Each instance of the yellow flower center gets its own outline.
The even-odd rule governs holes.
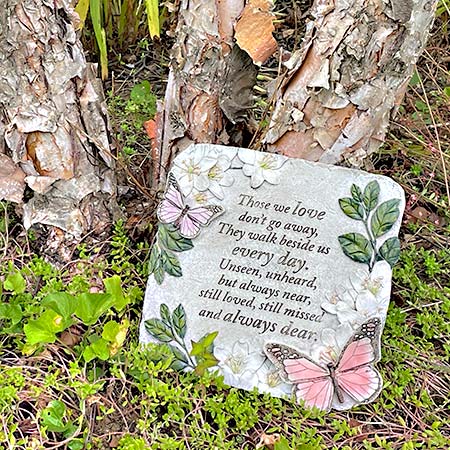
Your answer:
[[[216,165],[209,170],[208,175],[208,179],[213,180],[220,180],[222,177],[222,172],[220,168]]]
[[[225,363],[229,366],[231,370],[234,374],[241,374],[245,366],[245,357],[242,355],[231,355],[226,359]]]
[[[259,166],[264,170],[266,170],[275,169],[276,165],[276,161],[274,156],[272,155],[265,155],[259,162]]]
[[[202,192],[198,192],[200,193],[197,193],[193,196],[195,201],[199,204],[203,204],[207,202],[208,199],[206,194]]]
[[[280,377],[277,372],[269,372],[266,377],[266,380],[267,384],[270,388],[274,388],[278,386],[279,385],[281,381]]]
[[[333,293],[331,297],[329,298],[329,302],[334,305],[336,305],[338,303],[339,299],[338,295],[336,294],[338,293]]]
[[[190,181],[194,175],[198,175],[201,173],[199,165],[195,165],[193,158],[191,158],[188,160],[183,161],[184,171],[188,174]]]
[[[378,294],[382,286],[382,278],[380,277],[373,279],[373,280],[368,277],[364,280],[363,287],[373,294],[375,296]]]

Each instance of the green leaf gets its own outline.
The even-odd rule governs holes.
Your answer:
[[[64,432],[68,425],[65,421],[64,418],[66,412],[66,408],[63,402],[59,400],[52,400],[45,409],[42,410],[41,415],[42,426],[46,427],[48,431],[53,432]]]
[[[152,100],[154,96],[152,92],[150,83],[148,80],[144,80],[133,87],[130,93],[130,98],[132,102],[138,105],[145,104]]]
[[[170,275],[177,277],[182,277],[182,272],[181,267],[178,259],[176,255],[163,250],[161,252],[161,261],[163,269]]]
[[[379,250],[379,255],[378,260],[382,259],[389,263],[392,269],[398,261],[400,257],[400,242],[397,237],[393,237],[386,240],[382,245]]]
[[[364,204],[369,212],[373,210],[376,206],[378,202],[380,190],[379,184],[377,181],[373,181],[369,183],[368,184],[364,190],[363,198]]]
[[[42,301],[42,305],[51,309],[59,314],[63,317],[65,321],[71,321],[73,315],[75,311],[77,304],[77,299],[73,296],[67,293],[63,292],[56,292],[47,295]]]
[[[111,320],[104,325],[102,333],[102,338],[110,342],[114,342],[116,339],[117,335],[120,331],[120,324],[115,321]]]
[[[362,194],[361,190],[358,185],[352,184],[351,189],[351,193],[353,198],[356,202],[361,203],[362,201]]]
[[[108,360],[110,356],[109,343],[104,339],[98,336],[94,336],[96,340],[90,345],[85,348],[83,352],[83,357],[87,363],[98,357],[102,362]]]
[[[75,8],[76,13],[78,14],[80,18],[80,22],[79,29],[82,29],[84,26],[89,8],[89,0],[79,0]]]
[[[171,364],[171,368],[175,370],[180,371],[184,369],[189,365],[188,360],[186,356],[181,350],[176,347],[172,345],[168,345],[173,355],[173,360]]]
[[[375,239],[383,235],[389,231],[398,219],[400,212],[398,206],[401,200],[397,199],[393,199],[382,203],[375,211],[371,219],[371,229]]]
[[[107,278],[103,280],[105,287],[106,293],[110,294],[113,300],[113,306],[118,310],[116,311],[121,311],[128,303],[128,298],[124,295],[123,290],[121,284],[121,279],[119,275],[114,275],[113,277]]]
[[[274,446],[274,450],[291,450],[291,448],[286,438],[285,437],[281,437],[281,439],[277,442],[276,442]]]
[[[28,323],[24,325],[24,331],[28,344],[33,345],[37,344],[52,343],[56,342],[56,334],[62,331],[66,328],[63,317],[53,310],[50,309],[43,312],[41,316],[38,319],[29,321]]]
[[[358,233],[350,233],[343,235],[339,236],[338,239],[342,249],[346,255],[354,261],[367,264],[370,262],[372,255],[372,249],[369,241],[362,235]]]
[[[157,268],[155,269],[153,273],[156,283],[160,285],[163,282],[165,274],[162,264],[159,264]]]
[[[71,439],[70,442],[67,443],[69,450],[83,450],[85,447],[85,442],[83,438],[77,438],[75,439]]]
[[[213,349],[213,345],[214,341],[218,334],[218,331],[217,331],[204,335],[198,342],[191,341],[192,348],[190,354],[193,356],[200,356],[211,353]]]
[[[96,354],[94,350],[91,345],[89,345],[84,349],[82,354],[83,358],[85,361],[87,363],[95,359],[96,358]]]
[[[417,70],[415,70],[412,77],[411,78],[409,83],[411,87],[418,85],[420,82],[420,76],[418,74]]]
[[[160,320],[155,318],[145,321],[145,328],[148,333],[156,339],[161,342],[167,343],[173,341],[174,337],[173,333],[170,327]]]
[[[150,256],[149,265],[149,274],[153,274],[157,284],[161,284],[164,279],[165,272],[163,267],[162,258],[159,247],[156,245],[154,245],[151,252]]]
[[[151,274],[155,272],[160,263],[160,254],[159,249],[157,245],[153,245],[150,255],[148,266],[149,270],[149,274]]]
[[[356,220],[364,220],[364,209],[361,203],[351,198],[343,198],[338,200],[342,211],[349,217]]]
[[[22,307],[19,305],[8,303],[0,303],[0,319],[5,319],[10,320],[13,325],[19,323],[21,320],[23,316]]]
[[[172,323],[175,331],[179,337],[184,338],[186,334],[187,325],[186,324],[186,316],[185,312],[184,307],[180,304],[174,311],[172,315]]]
[[[171,321],[171,316],[170,311],[167,305],[163,303],[163,304],[160,305],[160,314],[161,318],[166,324],[170,325]]]
[[[114,300],[110,294],[100,293],[84,293],[77,296],[77,304],[75,312],[76,316],[86,325],[93,325],[99,318],[103,314],[114,304]]]
[[[219,362],[217,358],[212,354],[207,354],[198,359],[197,357],[198,362],[195,368],[195,373],[200,376],[202,376],[208,368],[214,367],[217,366],[218,362]]]
[[[26,288],[26,284],[25,280],[20,272],[15,272],[13,273],[8,275],[5,280],[4,283],[4,289],[10,291],[11,291],[15,294],[19,294],[24,293]]]
[[[192,240],[186,238],[180,235],[179,231],[176,227],[172,225],[168,225],[160,224],[158,228],[158,235],[159,243],[164,247],[169,250],[180,252],[186,251],[192,249],[193,245]]]
[[[105,361],[110,357],[109,345],[107,341],[101,338],[91,344],[91,346],[93,350],[96,355],[100,360]]]

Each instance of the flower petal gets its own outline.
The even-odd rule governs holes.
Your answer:
[[[225,172],[223,175],[223,176],[219,183],[220,183],[221,186],[229,187],[230,186],[234,183],[234,179],[233,175],[229,172]]]
[[[268,169],[269,170],[263,170],[263,176],[265,180],[269,183],[273,185],[279,184],[281,177],[281,171]]]
[[[248,176],[252,176],[252,175],[256,169],[255,166],[247,164],[244,164],[243,168],[242,166],[242,170],[244,174],[244,175]]]
[[[368,291],[364,291],[357,295],[355,304],[356,306],[356,310],[360,313],[366,317],[370,317],[376,314],[377,310],[377,306],[378,306],[376,298],[373,294]]]
[[[190,195],[193,189],[193,178],[184,172],[179,172],[175,167],[172,171],[176,178],[183,194],[186,196]]]
[[[210,184],[210,181],[206,173],[201,173],[199,176],[195,177],[194,182],[194,187],[199,191],[204,191],[208,189]]]
[[[264,182],[263,170],[262,169],[257,167],[255,171],[253,173],[251,177],[251,182],[250,184],[252,188],[257,188],[261,186]]]
[[[217,160],[216,165],[224,172],[229,169],[231,165],[231,161],[227,154],[220,154]]]
[[[336,306],[337,304],[329,302],[324,302],[321,304],[321,308],[325,310],[327,312],[334,315],[337,314],[337,310]]]
[[[246,164],[253,165],[255,164],[257,152],[253,150],[244,149],[240,149],[238,152],[238,156],[240,160]]]
[[[222,186],[221,188],[221,183],[220,183],[216,181],[212,181],[214,182],[210,182],[208,189],[211,194],[220,200],[223,200],[224,198],[224,192]]]
[[[337,349],[336,331],[333,329],[327,328],[322,330],[320,339],[323,344],[323,345],[327,346],[336,347]]]

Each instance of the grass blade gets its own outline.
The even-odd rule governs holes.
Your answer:
[[[100,59],[101,73],[102,79],[106,79],[108,75],[108,62],[107,51],[106,34],[102,24],[101,7],[101,0],[90,0],[90,13],[95,35],[96,41],[99,49],[100,55]]]
[[[145,0],[145,4],[147,16],[149,30],[151,38],[158,37],[160,36],[159,11],[159,7],[158,0]]]

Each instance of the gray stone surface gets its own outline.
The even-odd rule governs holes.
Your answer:
[[[391,267],[398,257],[399,245],[397,238],[404,206],[404,193],[397,183],[386,177],[355,170],[297,160],[250,150],[208,145],[197,145],[178,156],[172,169],[173,177],[158,213],[160,228],[151,257],[150,267],[153,271],[148,280],[140,334],[141,343],[164,342],[173,346],[177,368],[189,369],[198,364],[220,370],[230,385],[246,389],[257,388],[277,396],[297,395],[297,400],[306,400],[308,406],[343,409],[375,398],[381,388],[381,380],[372,367],[379,357],[379,337],[388,309],[391,284]],[[361,366],[372,374],[371,382],[378,385],[358,397],[345,392],[331,392],[323,401],[311,400],[311,390],[299,375],[289,375],[284,359],[287,354],[292,359],[306,357],[327,373],[326,387],[333,390],[333,370],[343,371],[340,355],[366,332],[367,325],[380,320],[374,335],[363,335],[374,355]],[[212,348],[206,345],[214,332],[218,332]],[[284,344],[278,354],[273,344]],[[180,236],[199,232],[193,239]],[[192,341],[199,342],[192,355]],[[177,189],[183,192],[183,197],[177,197]],[[205,227],[198,221],[210,221]]]

